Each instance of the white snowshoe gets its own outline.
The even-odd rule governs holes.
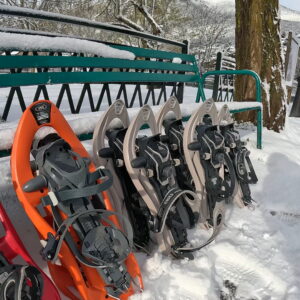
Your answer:
[[[215,104],[211,98],[202,103],[198,110],[194,112],[185,126],[183,137],[183,145],[186,162],[191,173],[198,197],[201,199],[200,222],[206,225],[207,228],[212,227],[213,231],[212,235],[207,242],[207,244],[214,240],[220,230],[224,220],[225,208],[225,203],[230,201],[234,191],[236,179],[234,169],[226,148],[224,138],[218,128],[218,112]]]
[[[179,162],[172,159],[167,144],[163,142],[159,133],[155,118],[150,106],[145,105],[131,123],[126,133],[124,141],[124,159],[129,174],[136,188],[144,200],[151,213],[151,218],[149,221],[151,232],[157,243],[161,252],[165,254],[172,254],[176,257],[180,258],[184,257],[193,258],[192,252],[201,248],[199,247],[192,247],[189,242],[187,230],[194,227],[198,220],[200,203],[196,194],[190,190],[182,190],[179,186],[176,174],[175,167]],[[150,133],[145,136],[138,137],[139,132],[144,125],[149,126]]]
[[[112,186],[108,189],[108,193],[116,211],[128,217],[133,228],[134,236],[134,245],[139,249],[149,252],[149,243],[150,239],[148,225],[149,212],[141,197],[137,191],[125,167],[123,153],[123,145],[124,139],[129,123],[129,118],[126,106],[122,100],[116,100],[102,116],[99,121],[95,129],[93,137],[93,151],[95,164],[98,166],[103,166],[112,173],[113,181]]]

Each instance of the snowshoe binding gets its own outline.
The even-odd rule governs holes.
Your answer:
[[[213,241],[220,231],[224,219],[225,207],[225,202],[229,202],[232,196],[235,186],[235,174],[234,169],[226,148],[224,139],[218,129],[218,112],[212,98],[200,105],[199,109],[193,113],[185,127],[183,138],[183,145],[186,161],[193,179],[196,188],[196,192],[201,201],[200,221],[208,228],[212,226],[213,230],[212,236],[207,240],[206,245]]]
[[[218,119],[220,130],[225,139],[225,146],[230,149],[229,155],[233,163],[235,171],[238,184],[236,184],[234,195],[234,202],[240,207],[246,206],[251,209],[255,208],[254,207],[253,200],[251,196],[251,192],[248,184],[255,184],[258,180],[256,174],[249,156],[250,154],[246,147],[246,143],[241,141],[240,135],[238,131],[234,127],[234,121],[230,113],[228,106],[224,105],[220,111],[218,117]]]
[[[151,237],[157,242],[160,251],[167,255],[171,254],[177,258],[193,258],[192,252],[198,250],[198,247],[192,247],[188,240],[187,230],[194,227],[197,222],[200,204],[196,195],[193,191],[180,189],[176,175],[175,166],[177,162],[171,158],[167,144],[161,141],[155,118],[150,106],[146,105],[139,112],[137,116],[133,119],[128,128],[125,136],[123,149],[125,164],[129,174],[137,190],[141,195],[151,214],[149,220],[149,225],[151,233]],[[151,133],[142,137],[138,137],[140,129],[145,125],[148,126]]]
[[[9,264],[5,257],[0,253],[0,299],[7,300],[38,300],[42,299],[43,287],[43,281],[41,273],[35,267],[23,265],[13,265]]]
[[[60,297],[55,286],[43,271],[39,269],[39,268],[28,253],[18,236],[2,205],[0,203],[0,222],[4,230],[4,234],[0,239],[0,299],[5,300],[46,300],[51,299],[56,300],[60,300]],[[27,265],[16,265],[12,263],[17,257],[21,257],[26,264]]]
[[[82,298],[86,300],[97,299],[127,299],[134,291],[134,285],[142,288],[142,283],[139,269],[131,251],[133,234],[129,222],[120,214],[114,212],[110,200],[105,192],[112,184],[112,175],[107,169],[101,168],[95,169],[83,147],[57,108],[50,101],[38,101],[31,105],[24,113],[16,133],[12,155],[12,174],[18,196],[24,206],[27,213],[40,233],[44,247],[41,252],[42,256],[48,261],[49,268],[54,272],[53,278],[62,292],[72,299],[79,299],[67,286],[72,286],[76,288]],[[51,126],[58,132],[49,134],[42,139],[32,142],[35,133],[42,126]],[[40,203],[47,215],[44,219],[36,208]],[[118,218],[122,220],[127,235],[120,229]],[[35,158],[31,166],[28,160],[32,143],[31,155]],[[22,164],[22,172],[18,167]],[[60,260],[60,267],[56,264]]]
[[[126,106],[122,100],[116,100],[102,116],[99,121],[94,131],[93,142],[93,146],[94,160],[97,166],[102,166],[111,171],[114,179],[112,186],[108,189],[108,193],[113,203],[115,210],[127,216],[131,222],[134,235],[134,244],[138,250],[143,250],[150,253],[149,245],[150,237],[148,225],[148,221],[149,211],[142,198],[136,189],[128,173],[124,162],[123,149],[124,138],[129,124],[129,118]]]
[[[183,146],[183,135],[184,129],[180,107],[178,100],[175,96],[171,96],[165,104],[161,108],[156,116],[156,120],[158,128],[159,133],[162,135],[161,138],[168,145],[172,159],[178,162],[175,167],[177,178],[181,178],[178,182],[180,188],[184,190],[190,190],[195,191],[195,187],[192,178],[185,160]]]

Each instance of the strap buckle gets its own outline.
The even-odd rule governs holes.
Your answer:
[[[49,232],[47,236],[46,244],[42,249],[40,253],[43,258],[44,259],[50,261],[54,258],[58,244],[58,241],[53,234]]]

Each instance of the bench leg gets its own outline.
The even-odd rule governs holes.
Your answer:
[[[262,125],[263,127],[262,120],[262,112],[261,108],[257,110],[257,147],[258,149],[262,149]]]

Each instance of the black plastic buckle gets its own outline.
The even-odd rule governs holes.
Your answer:
[[[41,249],[41,256],[46,260],[52,260],[56,252],[57,247],[58,245],[58,241],[53,234],[49,232],[47,236],[48,237],[46,241],[47,243],[45,247]]]

